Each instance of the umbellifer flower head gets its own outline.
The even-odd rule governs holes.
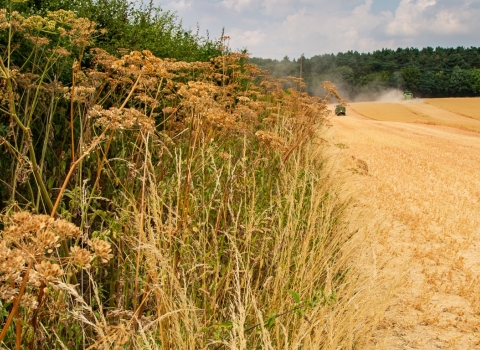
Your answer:
[[[103,263],[105,263],[109,261],[113,256],[113,254],[111,254],[111,245],[107,242],[101,240],[97,238],[93,238],[93,239],[89,241],[89,245],[91,246],[95,253],[95,255],[99,257]]]
[[[64,272],[60,267],[58,264],[53,264],[46,260],[43,260],[40,264],[36,264],[35,267],[36,270],[42,279],[49,282],[50,281],[54,281],[58,279],[58,277],[62,276]]]
[[[91,267],[90,262],[93,258],[88,250],[77,246],[75,246],[70,248],[71,254],[72,254],[74,263],[78,266],[87,269]]]

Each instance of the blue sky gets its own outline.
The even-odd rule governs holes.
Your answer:
[[[247,48],[253,57],[275,58],[280,59],[287,55],[292,58],[298,58],[303,52],[307,58],[318,54],[342,52],[352,50],[367,52],[383,48],[439,46],[480,46],[480,0],[315,0],[154,0],[165,10],[175,11],[185,27],[194,30],[199,26],[202,36],[208,30],[212,38],[220,37],[222,27],[230,38],[230,48],[235,49]]]

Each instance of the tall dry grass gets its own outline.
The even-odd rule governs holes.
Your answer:
[[[187,349],[316,348],[360,348],[366,343],[383,309],[375,304],[365,237],[355,234],[344,211],[348,208],[317,141],[327,114],[326,100],[307,96],[302,80],[290,79],[291,89],[283,90],[285,82],[269,79],[248,62],[248,56],[223,50],[224,54],[210,62],[189,63],[157,58],[147,51],[125,53],[119,58],[96,48],[89,51],[89,67],[81,66],[96,25],[66,10],[28,18],[3,10],[1,26],[10,40],[2,58],[2,121],[9,120],[8,133],[0,137],[12,169],[7,181],[10,199],[4,213],[0,250],[0,291],[1,345],[10,348],[142,349],[169,348]],[[29,40],[34,52],[21,68],[10,66],[11,55],[23,37]],[[68,63],[72,67],[69,86],[59,79]]]
[[[140,348],[160,348],[159,343],[178,348],[219,348],[239,349],[262,348],[362,348],[381,314],[381,306],[371,310],[374,293],[366,288],[367,282],[365,271],[359,269],[365,257],[355,250],[365,248],[344,220],[345,203],[335,193],[335,182],[327,173],[319,172],[321,155],[311,145],[295,153],[276,180],[265,187],[262,183],[268,174],[252,174],[248,169],[257,169],[246,157],[219,163],[215,148],[208,146],[201,151],[197,170],[199,179],[206,177],[212,182],[209,190],[200,189],[198,194],[190,198],[190,206],[195,209],[195,216],[188,219],[184,227],[178,222],[181,215],[176,204],[179,187],[174,185],[183,175],[180,171],[159,189],[158,181],[149,176],[147,204],[148,212],[144,214],[145,223],[138,222],[138,231],[142,234],[130,244],[140,248],[146,272],[142,295],[150,295],[145,301],[146,308],[158,311],[142,326],[145,336],[137,337]],[[143,213],[133,210],[131,214],[133,218],[143,218]]]

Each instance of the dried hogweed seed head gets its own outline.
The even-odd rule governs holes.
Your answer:
[[[34,217],[39,223],[40,230],[41,229],[48,228],[54,221],[54,219],[47,215],[43,215],[41,214],[39,215],[34,215]]]
[[[58,219],[54,221],[52,225],[52,229],[54,230],[63,237],[70,238],[76,238],[80,236],[81,232],[79,228],[75,225],[63,219]]]
[[[36,309],[38,306],[37,296],[31,294],[25,293],[22,297],[20,303],[21,306],[28,309]]]
[[[255,134],[259,140],[261,142],[266,145],[276,149],[285,150],[285,140],[278,135],[272,132],[267,131],[263,131],[259,130]]]
[[[18,292],[18,290],[17,288],[13,288],[10,286],[5,284],[0,286],[0,300],[3,300],[7,302],[12,301],[16,296]]]
[[[91,246],[95,253],[95,255],[99,257],[103,263],[105,263],[109,261],[113,256],[113,254],[111,254],[111,245],[107,242],[101,240],[97,238],[93,238],[89,243],[90,247]]]
[[[238,98],[239,102],[241,102],[245,103],[250,101],[250,99],[248,97],[242,96]]]
[[[221,159],[227,160],[231,159],[232,156],[229,153],[225,152],[221,152],[218,154]]]
[[[51,248],[57,248],[61,245],[58,243],[59,237],[60,236],[56,236],[52,231],[48,230],[42,230],[37,233],[37,237],[35,238],[34,239],[41,250],[48,249],[50,254],[52,252]]]
[[[5,240],[0,243],[0,285],[3,283],[8,284],[12,281],[14,281],[21,276],[21,272],[25,269],[25,259],[23,255],[22,256],[23,250],[17,249],[11,250],[7,245]]]
[[[42,37],[26,35],[25,38],[28,40],[36,46],[44,46],[49,44],[50,42],[50,40],[46,38]]]
[[[64,272],[60,267],[58,264],[53,264],[46,260],[43,260],[40,264],[36,264],[35,267],[36,270],[42,279],[48,282],[50,281],[54,281],[58,279],[58,277],[62,276]]]
[[[91,267],[90,263],[93,258],[88,250],[77,246],[75,246],[70,248],[71,254],[72,255],[74,264],[82,268],[83,268],[87,269]]]
[[[52,244],[51,239],[48,234],[44,238],[43,235],[45,230],[49,228],[53,221],[49,216],[43,215],[33,215],[27,212],[14,213],[10,218],[10,225],[5,228],[4,233],[4,239],[11,242],[15,241],[17,243],[21,241],[26,242],[25,240],[30,240],[36,243],[45,241]]]
[[[13,224],[17,224],[17,225],[29,220],[31,220],[33,216],[30,212],[17,212],[12,215],[10,219]]]

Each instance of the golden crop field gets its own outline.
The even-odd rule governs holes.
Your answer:
[[[425,103],[433,105],[452,112],[468,117],[480,120],[480,98],[443,98],[439,99],[426,99]]]
[[[351,106],[356,112],[368,118],[381,121],[400,122],[422,122],[427,123],[433,121],[431,117],[425,114],[419,112],[415,112],[409,109],[406,105],[397,103],[369,102],[364,102],[360,103],[353,103]]]
[[[451,127],[467,131],[480,132],[480,99],[431,99],[424,102],[419,101],[414,103],[406,102],[393,103],[373,102],[351,103],[350,108],[349,115],[359,114],[370,119],[389,122],[398,122],[415,123]],[[457,111],[452,111],[456,108]]]
[[[480,135],[452,128],[444,128],[414,123],[389,123],[355,117],[353,110],[347,117],[332,118],[331,143],[337,146],[340,160],[346,169],[350,169],[354,177],[349,183],[353,190],[358,207],[366,213],[362,216],[368,223],[368,228],[378,232],[377,244],[372,246],[379,271],[399,284],[394,291],[383,320],[375,332],[375,342],[363,349],[420,349],[424,350],[445,349],[478,349],[480,342],[480,263],[477,243],[480,239],[480,182],[477,175],[480,171]],[[440,108],[420,103],[407,103],[392,106],[413,108],[426,106],[425,111],[429,113],[442,112]],[[446,111],[442,118],[458,117],[480,122]],[[374,226],[374,221],[378,221],[378,230]]]

